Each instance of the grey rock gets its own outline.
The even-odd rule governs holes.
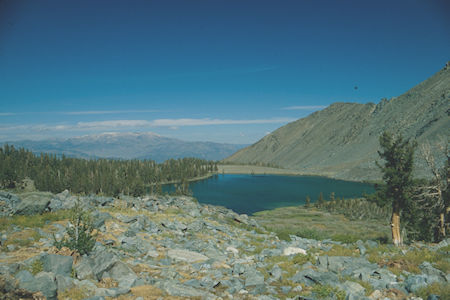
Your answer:
[[[195,288],[201,288],[202,286],[201,281],[196,279],[192,279],[185,281],[184,284]]]
[[[106,297],[110,297],[114,298],[119,296],[122,295],[126,294],[130,292],[130,289],[128,288],[122,288],[118,287],[120,288],[100,288],[96,289],[95,294],[97,296]]]
[[[249,221],[248,215],[244,214],[240,214],[242,215],[236,215],[234,218],[234,220],[238,222],[238,223],[242,223],[248,225],[248,219]]]
[[[138,218],[137,216],[129,216],[118,214],[116,215],[116,219],[117,219],[122,222],[125,223],[129,223],[136,222]]]
[[[45,272],[51,272],[58,275],[62,275],[68,277],[71,275],[72,271],[73,257],[71,256],[66,256],[54,254],[47,254],[43,256],[42,255],[41,260],[43,264],[43,268]]]
[[[94,228],[99,228],[103,226],[104,225],[106,220],[112,219],[112,217],[109,213],[105,212],[95,211],[92,213],[93,225]]]
[[[232,273],[236,275],[240,275],[244,273],[246,270],[246,269],[245,265],[238,263],[237,263],[233,265],[233,269]]]
[[[345,291],[347,295],[347,296],[351,295],[354,297],[364,296],[365,292],[365,288],[363,287],[359,284],[355,282],[351,281],[346,281],[340,286],[342,287],[341,289]]]
[[[175,259],[180,261],[184,261],[189,263],[200,262],[208,260],[208,257],[202,254],[195,252],[187,250],[181,249],[170,249],[167,254],[170,258]]]
[[[142,254],[145,253],[155,248],[150,245],[150,243],[146,241],[139,238],[139,237],[135,236],[137,232],[136,233],[135,231],[134,236],[130,237],[131,236],[123,237],[124,236],[119,237],[119,240],[123,249],[130,251],[137,251]],[[130,230],[129,230],[125,233],[130,232]]]
[[[434,294],[430,294],[427,299],[428,300],[439,300],[440,298],[440,297]]]
[[[102,296],[92,296],[94,297],[90,297],[83,300],[104,300],[106,299]]]
[[[429,276],[433,276],[437,277],[439,281],[446,281],[445,277],[445,273],[433,267],[430,263],[425,261],[420,265],[419,266],[419,267],[424,275],[425,274]]]
[[[118,282],[119,282],[119,287],[123,288],[127,288],[130,289],[136,281],[138,277],[136,275],[129,266],[124,263],[120,261],[118,261],[108,270],[109,276]]]
[[[27,215],[40,214],[44,212],[50,203],[51,197],[46,194],[41,193],[37,194],[32,194],[25,196],[22,200],[17,206],[13,214],[22,215]]]
[[[378,247],[378,242],[371,240],[367,240],[366,243],[367,246],[370,250],[370,248],[374,248]]]
[[[291,291],[292,287],[288,286],[283,286],[280,288],[282,293],[285,294],[287,294]]]
[[[13,263],[9,264],[5,263],[0,263],[0,275],[12,275],[18,272],[21,267],[21,264],[17,263]]]
[[[427,284],[427,276],[425,275],[412,275],[407,278],[404,283],[405,284],[405,288],[410,292],[414,293],[421,288],[426,286]]]
[[[259,300],[277,300],[278,298],[268,295],[261,295],[256,298]]]
[[[7,216],[12,215],[15,211],[15,209],[20,202],[22,200],[14,194],[7,192],[0,191],[0,216]]]
[[[82,256],[78,263],[74,265],[74,267],[76,274],[77,278],[81,280],[90,279],[95,277],[94,270],[93,271],[94,262],[92,259],[86,256]]]
[[[356,243],[357,246],[359,250],[361,255],[365,255],[366,251],[367,251],[366,247],[365,247],[363,242],[360,240],[359,239]]]
[[[63,292],[73,287],[74,285],[74,281],[72,278],[63,276],[64,275],[56,275],[55,279],[56,279],[57,290],[59,294],[60,293]]]
[[[95,256],[92,257],[93,261],[93,267],[92,269],[97,279],[99,280],[101,279],[104,272],[109,270],[119,259],[112,253],[107,251],[100,251],[95,253]]]
[[[264,278],[263,274],[255,269],[252,268],[252,269],[247,270],[244,275],[246,277],[245,282],[245,287],[256,286],[265,284],[264,283]]]
[[[55,299],[56,300],[57,292],[57,286],[55,280],[54,274],[52,273],[42,272],[38,274],[37,274],[35,278],[35,281],[37,285],[39,292],[40,290],[43,294],[47,299],[47,300],[51,300]]]
[[[19,283],[19,287],[26,290],[30,292],[36,292],[40,291],[47,299],[52,300],[56,300],[57,288],[54,275],[53,273],[41,272],[34,277],[30,274],[26,273],[28,271],[22,271],[17,274],[16,278],[19,277],[18,279]]]
[[[301,292],[303,289],[301,285],[299,285],[295,287],[291,290],[294,292]]]
[[[296,283],[302,283],[308,286],[313,286],[311,285],[317,284],[326,285],[326,284],[330,285],[335,286],[339,284],[339,279],[336,274],[330,272],[326,272],[314,271],[310,269],[306,269],[296,273],[290,280]]]
[[[25,289],[27,289],[27,284],[33,281],[34,280],[34,276],[27,270],[22,270],[18,272],[15,277],[16,279],[19,283],[19,287]]]
[[[274,281],[280,281],[282,277],[282,269],[277,265],[275,265],[270,272],[269,272],[271,276],[270,280],[273,282]]]
[[[74,281],[75,285],[79,287],[87,290],[89,292],[94,294],[97,289],[97,287],[92,281],[88,280],[82,280],[80,281],[76,280]]]
[[[173,296],[186,297],[202,297],[206,295],[205,291],[200,290],[200,289],[189,286],[173,281],[165,281],[160,284],[160,288],[161,288],[166,291],[169,295]]]
[[[243,289],[244,287],[244,286],[240,280],[238,279],[240,278],[233,277],[227,280],[222,280],[221,279],[220,284],[226,287],[228,287],[227,291],[231,294],[233,294]]]

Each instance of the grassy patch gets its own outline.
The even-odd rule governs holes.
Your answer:
[[[346,296],[345,292],[338,289],[329,285],[314,285],[311,292],[315,293],[319,300],[320,299],[328,299],[328,298],[340,300],[344,300]]]
[[[348,248],[341,245],[333,245],[331,249],[329,251],[325,252],[324,253],[329,256],[359,256],[359,251],[355,249]]]
[[[315,208],[305,208],[301,206],[295,207],[284,207],[255,213],[253,217],[269,231],[275,232],[280,239],[289,241],[289,235],[296,235],[319,240],[328,238],[347,243],[352,243],[358,240],[371,240],[388,241],[390,234],[389,222],[382,220],[370,220],[366,219],[358,220],[350,220],[341,214],[322,211]]]
[[[30,272],[34,275],[38,274],[39,272],[43,271],[43,264],[41,260],[40,259],[36,259],[31,265],[31,267]]]
[[[423,299],[426,299],[432,294],[440,296],[440,299],[450,299],[450,285],[443,283],[433,283],[429,285],[420,289],[415,294]]]
[[[68,299],[75,300],[82,300],[89,297],[89,295],[88,291],[84,288],[77,287],[73,287],[73,288],[67,290],[63,292],[58,292],[58,300]]]
[[[38,232],[32,229],[24,229],[24,230],[12,233],[13,234],[8,235],[8,239],[2,244],[1,250],[6,251],[8,245],[13,245],[17,246],[21,248],[24,247],[28,247],[34,244],[34,242],[40,240],[41,236]]]
[[[166,214],[179,215],[184,213],[184,211],[182,209],[174,207],[170,207],[168,208],[164,211]]]
[[[36,215],[26,216],[18,215],[10,217],[0,217],[0,230],[2,231],[6,230],[11,226],[17,226],[21,228],[32,227],[37,227],[41,228],[45,225],[49,223],[66,219],[69,217],[69,210],[59,210],[59,211],[40,214],[41,215]]]
[[[390,247],[381,245],[379,247],[368,250],[368,260],[381,266],[387,266],[390,271],[397,275],[401,274],[404,270],[415,274],[421,273],[419,265],[426,261],[431,263],[435,268],[439,269],[445,273],[450,273],[450,262],[448,261],[448,257],[445,253],[432,251],[425,249],[418,249],[410,250],[403,254],[400,248]]]
[[[295,235],[304,238],[318,240],[326,239],[328,236],[323,231],[314,229],[315,228],[304,228],[295,232]]]

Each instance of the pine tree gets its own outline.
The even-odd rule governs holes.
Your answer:
[[[321,207],[323,206],[325,202],[323,197],[323,193],[321,192],[320,191],[316,204],[317,207]]]
[[[310,201],[311,203],[310,197],[311,196],[307,195],[305,201],[305,205],[304,206],[305,208],[309,208],[310,206]]]
[[[413,157],[416,143],[406,140],[400,135],[395,139],[391,133],[384,132],[380,137],[380,145],[382,150],[378,152],[379,156],[385,161],[384,165],[377,163],[383,174],[383,178],[385,182],[385,186],[378,191],[379,196],[377,198],[380,205],[392,205],[392,216],[391,220],[392,238],[394,245],[398,246],[402,244],[402,238],[400,234],[400,218],[402,211],[411,207],[411,195],[413,184],[412,176],[413,166]]]

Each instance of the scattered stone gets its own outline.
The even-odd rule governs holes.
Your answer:
[[[230,252],[234,254],[234,255],[238,255],[239,251],[239,250],[231,246],[228,246],[226,249],[227,252]]]
[[[74,286],[74,282],[72,278],[57,274],[55,278],[56,280],[57,289],[58,293],[64,292],[65,291],[73,287]]]
[[[296,247],[288,247],[283,250],[283,255],[287,256],[292,255],[301,254],[306,255],[307,253],[304,249]]]
[[[202,254],[196,252],[183,249],[170,249],[167,254],[170,258],[177,260],[184,261],[189,263],[200,262],[208,260],[208,257]]]
[[[17,206],[13,214],[22,215],[27,215],[40,214],[44,212],[50,203],[51,199],[50,195],[42,193],[33,193],[22,198],[22,200]]]
[[[66,256],[54,254],[47,254],[43,256],[42,255],[41,260],[43,264],[43,268],[45,272],[51,272],[57,275],[60,275],[68,277],[71,276],[73,260],[73,256]]]
[[[264,278],[263,274],[255,269],[251,268],[253,269],[250,269],[244,274],[246,278],[245,281],[245,287],[247,288],[251,286],[256,286],[265,284],[264,283]]]
[[[119,287],[121,288],[130,289],[136,281],[138,277],[136,275],[128,265],[120,261],[117,261],[108,271],[109,276],[113,279],[119,282]]]

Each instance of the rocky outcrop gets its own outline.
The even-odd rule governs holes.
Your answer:
[[[445,147],[450,126],[450,68],[444,68],[433,76],[413,88],[402,95],[389,100],[383,99],[379,104],[335,103],[322,110],[279,128],[256,143],[239,151],[227,158],[224,162],[241,164],[258,163],[271,164],[298,171],[307,175],[319,175],[348,180],[376,180],[382,177],[375,163],[379,158],[377,152],[379,148],[379,136],[386,130],[396,134],[401,133],[405,138],[417,140],[418,144],[430,143],[437,162],[443,162],[445,158],[443,151],[439,149],[438,144],[442,139]],[[431,175],[426,164],[417,150],[415,172],[418,177],[425,177]]]
[[[17,282],[17,289],[29,293],[40,293],[48,299],[54,299],[71,291],[82,291],[91,299],[126,297],[136,299],[142,290],[151,291],[162,297],[172,297],[211,299],[237,298],[256,299],[321,299],[315,290],[318,286],[331,287],[334,293],[344,293],[348,299],[363,299],[369,296],[367,287],[373,290],[371,299],[384,299],[393,288],[403,295],[410,297],[425,286],[434,283],[447,284],[450,278],[433,264],[425,262],[420,267],[420,274],[405,273],[395,275],[387,268],[369,261],[366,252],[378,247],[378,243],[373,241],[359,241],[354,244],[344,244],[328,240],[320,241],[291,236],[289,242],[278,239],[273,233],[267,232],[250,217],[237,214],[225,208],[199,204],[191,197],[155,196],[108,200],[95,196],[79,197],[84,207],[100,218],[96,245],[91,253],[80,257],[69,251],[59,251],[51,247],[54,234],[59,237],[65,236],[67,227],[55,222],[35,231],[42,237],[32,245],[0,253],[0,276],[4,282]],[[50,203],[57,200],[61,207],[69,207],[74,197],[66,193],[50,196]],[[336,245],[351,250],[356,255],[348,256],[335,256],[326,254]],[[448,240],[438,245],[428,247],[428,251],[439,251],[448,245]],[[7,237],[22,229],[11,226],[4,233]],[[20,195],[0,193],[9,199],[21,199]],[[29,258],[23,259],[24,252],[30,253]]]

